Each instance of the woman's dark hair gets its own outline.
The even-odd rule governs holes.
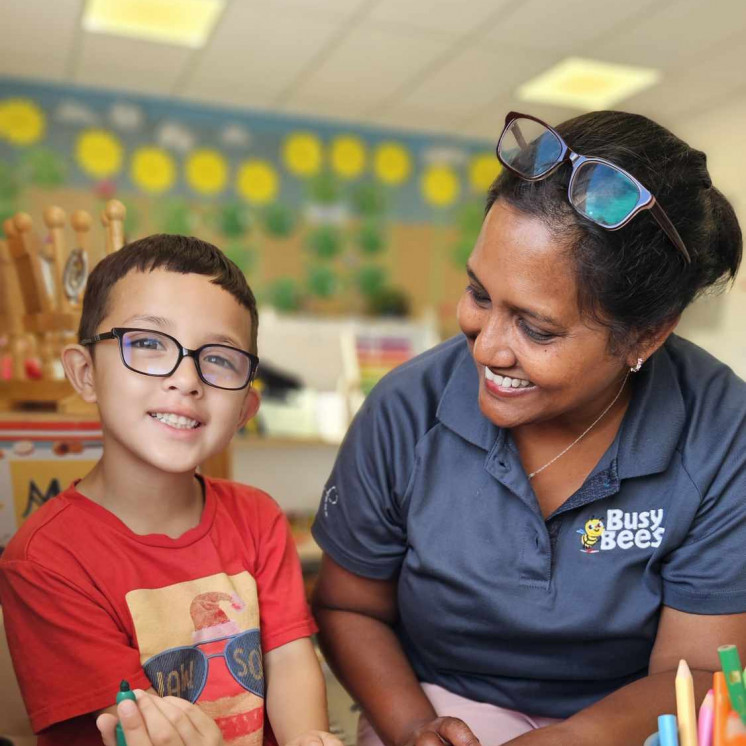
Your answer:
[[[661,126],[641,115],[603,110],[574,118],[555,128],[571,148],[582,155],[603,157],[625,169],[650,190],[679,232],[693,260],[689,266],[648,211],[643,211],[619,231],[608,231],[582,217],[568,202],[567,191],[571,170],[567,163],[544,180],[528,183],[504,169],[489,190],[486,211],[499,199],[527,214],[541,218],[557,237],[568,245],[575,272],[580,310],[610,328],[612,349],[621,349],[676,318],[696,297],[708,289],[718,289],[736,277],[742,254],[742,235],[733,208],[720,191],[713,187],[707,170],[705,153],[695,150]]]
[[[254,295],[247,282],[244,273],[214,245],[200,239],[181,235],[155,234],[132,242],[102,259],[93,269],[87,281],[78,333],[79,339],[91,338],[106,315],[111,290],[116,282],[133,270],[147,272],[159,269],[182,274],[198,274],[206,276],[215,284],[227,291],[249,312],[251,320],[250,352],[257,354],[258,313]]]

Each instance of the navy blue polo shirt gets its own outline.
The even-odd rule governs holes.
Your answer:
[[[635,377],[633,396],[616,438],[580,489],[545,521],[508,431],[494,426],[478,409],[478,374],[463,335],[445,342],[392,372],[372,391],[352,424],[323,493],[312,533],[325,552],[349,571],[368,578],[398,578],[399,621],[395,629],[420,681],[435,683],[462,696],[537,715],[567,717],[626,684],[646,674],[662,604],[698,615],[746,612],[746,384],[721,363],[691,343],[673,335]]]

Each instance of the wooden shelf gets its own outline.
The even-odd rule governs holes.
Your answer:
[[[11,403],[20,401],[35,402],[57,401],[74,393],[73,389],[66,379],[60,380],[32,380],[4,381],[0,382],[0,400]]]

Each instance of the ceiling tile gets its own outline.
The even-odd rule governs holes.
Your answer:
[[[644,10],[655,5],[655,0],[626,0],[622,2],[614,2],[593,0],[529,0],[514,5],[504,18],[498,18],[492,28],[485,34],[485,38],[497,44],[506,42],[532,50],[584,56],[584,48],[589,42],[616,32],[617,27],[627,21],[634,18]]]
[[[343,21],[339,18],[332,19],[313,16],[303,16],[285,9],[266,8],[260,9],[252,5],[233,3],[219,23],[208,46],[199,56],[194,67],[183,82],[181,93],[186,97],[237,104],[256,105],[269,105],[300,73],[328,42]]]
[[[467,13],[462,0],[384,0],[380,0],[369,13],[369,18],[374,21],[394,24],[402,29],[410,29],[434,33],[455,39],[477,28],[511,0],[470,0]]]
[[[56,80],[64,79],[68,62],[73,51],[83,0],[56,0],[50,3],[46,0],[1,0],[0,5],[0,15],[4,29],[3,40],[0,46],[0,72],[5,75]]]
[[[666,75],[659,85],[623,102],[623,108],[645,114],[669,126],[680,119],[695,115],[712,103],[719,106],[731,95],[740,94],[746,87],[744,72],[746,65],[746,42],[740,40],[714,53],[694,60],[688,65]]]
[[[316,18],[328,17],[347,18],[359,13],[365,13],[367,7],[378,0],[252,0],[251,5],[262,13],[277,10],[287,10],[299,15]],[[249,5],[245,0],[232,0],[234,5],[244,4]]]
[[[74,82],[94,86],[134,91],[150,94],[170,94],[186,63],[194,51],[187,48],[107,35],[87,33],[82,33],[81,46]]]
[[[623,29],[591,48],[592,55],[607,61],[634,64],[673,71],[687,62],[707,62],[707,58],[723,43],[730,45],[729,39],[741,38],[746,28],[746,4],[740,0],[678,0],[674,2],[655,6],[634,24]]]
[[[370,107],[383,100],[408,81],[416,77],[444,51],[446,45],[427,36],[404,32],[368,23],[355,28],[335,47],[331,53],[292,93],[286,103],[290,106],[310,100],[345,99],[353,104]]]
[[[555,57],[539,54],[526,55],[522,50],[503,46],[492,51],[472,45],[456,56],[441,68],[436,70],[412,91],[401,100],[402,105],[447,115],[459,120],[484,107],[497,98],[503,98],[511,94],[517,86],[553,64]],[[392,114],[396,108],[392,105]]]

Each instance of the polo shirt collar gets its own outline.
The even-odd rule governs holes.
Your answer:
[[[634,477],[661,472],[667,468],[676,451],[685,425],[686,411],[677,370],[665,343],[649,360],[639,374],[635,374],[635,391],[621,428],[618,455],[618,474],[621,479]]]
[[[484,416],[479,406],[479,380],[476,366],[464,336],[461,353],[457,358],[452,372],[442,394],[436,414],[439,421],[467,441],[487,451],[491,449],[496,439],[499,429]]]
[[[618,439],[617,462],[614,466],[619,479],[629,478],[661,472],[667,468],[677,448],[685,423],[685,406],[675,367],[665,344],[648,360],[640,373],[634,375],[635,391],[622,424]],[[479,381],[475,363],[464,338],[463,347],[443,392],[436,414],[439,421],[470,443],[488,452],[503,433],[481,413],[478,402]]]

